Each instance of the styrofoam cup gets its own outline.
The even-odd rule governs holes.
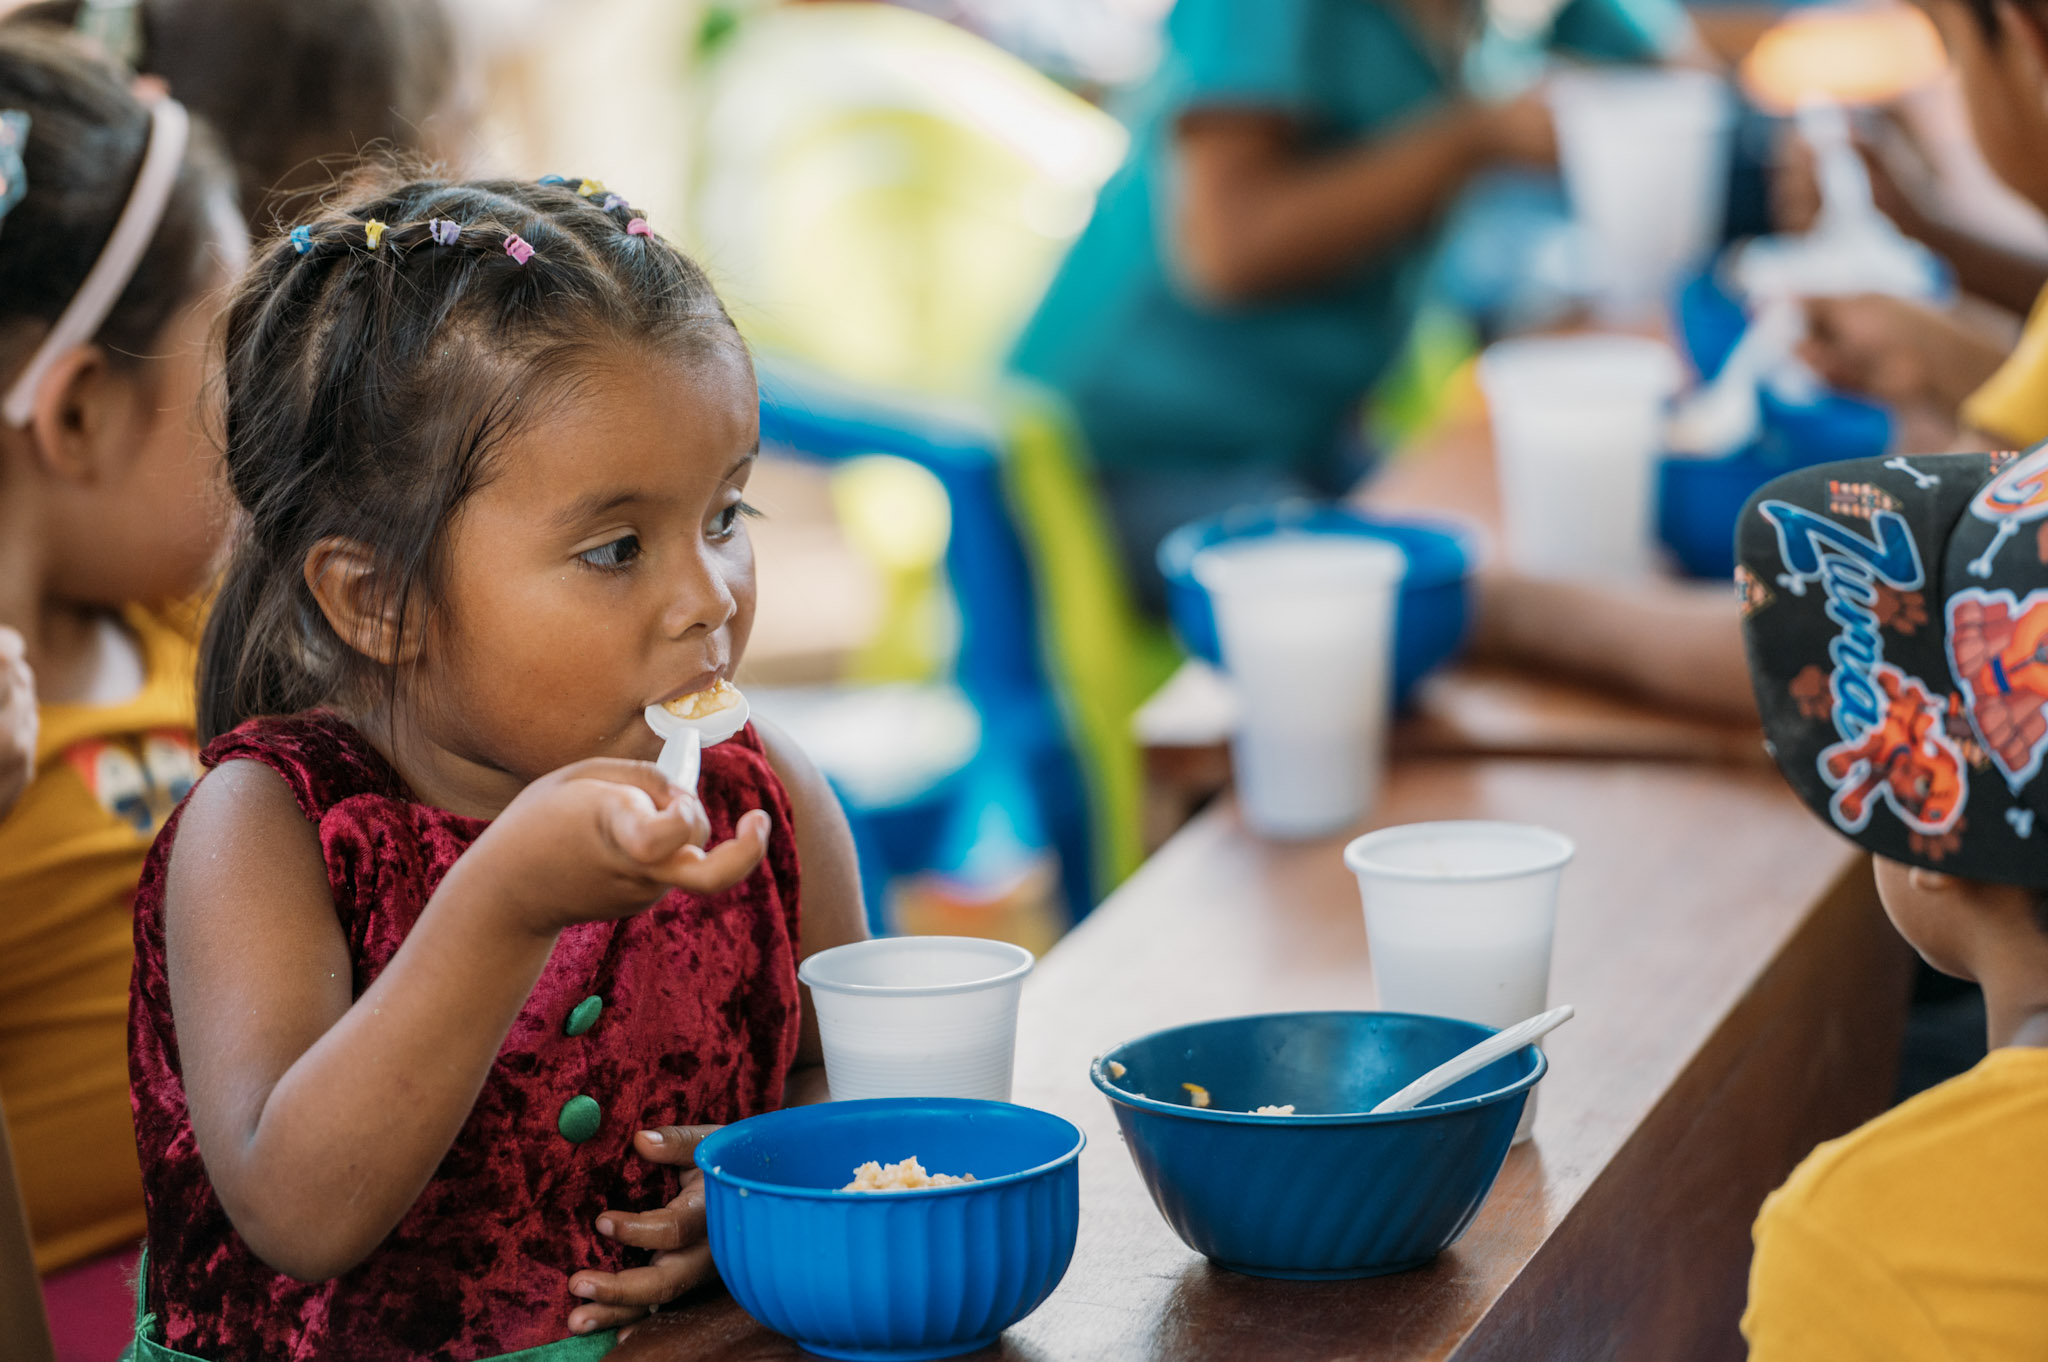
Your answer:
[[[1610,311],[1630,316],[1660,302],[1682,273],[1707,258],[1718,240],[1724,217],[1735,105],[1725,81],[1703,70],[1606,70],[1577,71],[1558,77],[1549,88],[1562,173],[1576,217],[1588,235],[1588,257]]]
[[[811,955],[799,968],[799,979],[810,988],[821,1033],[829,1086],[834,1100],[926,1096],[1010,1100],[1018,1002],[1023,980],[1035,962],[1032,952],[1010,943],[979,938],[926,936],[881,938],[848,944]]]
[[[1219,544],[1196,555],[1190,569],[1212,599],[1224,664],[1236,692],[1240,718],[1232,740],[1234,774],[1243,814],[1253,832],[1280,839],[1312,838],[1340,831],[1364,815],[1376,797],[1383,778],[1395,607],[1407,555],[1391,542],[1358,536],[1285,533]]]
[[[1575,846],[1564,835],[1536,826],[1492,821],[1450,821],[1389,827],[1354,839],[1344,852],[1346,866],[1358,877],[1375,988],[1381,1009],[1450,1017],[1501,1029],[1543,1012],[1548,1007],[1548,982],[1559,882]],[[1515,1138],[1526,1139],[1534,1116],[1533,1091]]]
[[[1663,448],[1668,405],[1682,383],[1683,370],[1670,346],[1631,335],[1587,334],[1520,338],[1491,346],[1477,365],[1494,435],[1506,554],[1515,567],[1534,576],[1624,578],[1647,574],[1653,560],[1655,469]]]

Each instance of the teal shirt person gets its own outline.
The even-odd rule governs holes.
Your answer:
[[[1191,111],[1215,109],[1282,113],[1302,129],[1308,154],[1366,143],[1461,97],[1453,59],[1431,50],[1400,0],[1179,0],[1169,17],[1162,65],[1126,110],[1133,146],[1012,353],[1012,368],[1063,396],[1078,423],[1124,539],[1156,540],[1171,524],[1131,527],[1118,504],[1118,485],[1142,489],[1141,521],[1186,519],[1258,494],[1340,490],[1330,472],[1348,413],[1398,356],[1416,312],[1435,235],[1422,231],[1318,284],[1271,300],[1225,305],[1195,297],[1175,272],[1169,235],[1176,125]],[[1672,0],[1571,0],[1552,28],[1551,42],[1589,55],[1625,59],[1650,57],[1667,48],[1685,21]],[[1151,544],[1126,545],[1134,563],[1147,560]]]

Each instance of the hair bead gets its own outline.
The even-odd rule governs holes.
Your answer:
[[[461,225],[451,220],[435,218],[430,220],[427,225],[429,234],[432,240],[441,246],[452,246],[457,244],[461,230]]]
[[[290,229],[287,238],[297,254],[304,255],[310,252],[313,244],[310,225],[298,225]]]
[[[567,177],[555,174],[541,176],[537,183],[542,186],[555,186],[566,185],[568,181]]]
[[[579,184],[576,191],[580,196],[591,197],[605,192],[605,186],[600,180],[585,178]]]
[[[652,237],[651,229],[645,219],[640,217],[635,217],[627,223],[625,230],[628,234],[648,238]]]
[[[504,243],[505,253],[521,265],[528,263],[535,253],[534,248],[519,235],[511,234],[506,237]]]
[[[388,225],[379,219],[371,218],[365,222],[364,227],[365,235],[368,248],[373,251],[378,249]]]

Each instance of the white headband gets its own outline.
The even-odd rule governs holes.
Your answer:
[[[110,237],[80,287],[5,396],[0,415],[10,427],[24,428],[32,417],[39,389],[52,367],[67,353],[92,339],[133,276],[160,223],[181,168],[190,130],[189,114],[177,101],[162,97],[151,106],[152,125],[148,144],[132,190]]]

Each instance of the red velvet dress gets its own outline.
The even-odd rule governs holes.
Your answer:
[[[751,729],[704,753],[701,789],[716,840],[728,839],[745,811],[764,807],[775,821],[765,864],[738,887],[708,899],[674,892],[638,916],[567,929],[504,1044],[467,1122],[417,1202],[367,1262],[331,1281],[305,1284],[267,1268],[237,1234],[211,1188],[188,1118],[166,973],[163,924],[164,877],[178,822],[174,815],[150,852],[135,902],[136,954],[130,1021],[132,1096],[148,1211],[146,1303],[168,1348],[217,1362],[263,1359],[426,1359],[467,1362],[550,1343],[567,1335],[568,1275],[585,1268],[615,1271],[647,1260],[596,1233],[593,1221],[604,1208],[656,1208],[678,1192],[678,1171],[645,1163],[630,1147],[633,1132],[656,1125],[729,1122],[776,1107],[798,1042],[798,868],[787,796]],[[208,746],[203,761],[259,760],[283,777],[318,834],[359,997],[396,952],[444,874],[488,824],[414,801],[393,769],[350,725],[330,715],[251,721]]]

